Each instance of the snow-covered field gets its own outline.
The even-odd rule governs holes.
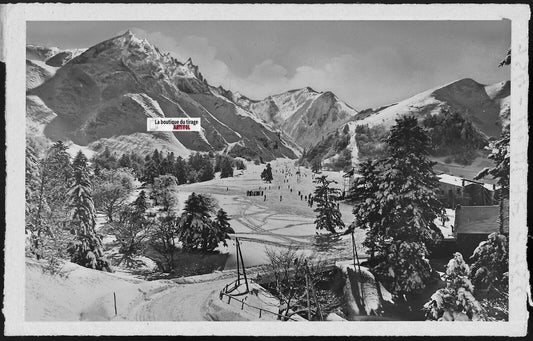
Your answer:
[[[108,273],[89,269],[67,262],[63,266],[60,274],[43,273],[43,263],[27,259],[26,266],[26,289],[25,320],[30,321],[99,321],[142,320],[165,321],[190,321],[213,320],[227,321],[234,320],[244,321],[249,320],[273,320],[277,316],[263,312],[259,319],[257,309],[249,308],[241,310],[241,304],[235,301],[229,303],[219,298],[219,291],[233,279],[215,274],[206,280],[199,282],[192,281],[183,283],[167,280],[146,281],[113,273]],[[277,313],[277,302],[266,291],[252,281],[249,286],[258,290],[258,295],[242,295],[240,299],[246,298],[248,304]],[[116,298],[116,315],[115,312],[115,296]]]
[[[153,320],[161,321],[176,320],[275,320],[277,316],[266,313],[259,319],[257,309],[241,309],[241,303],[234,301],[220,300],[219,291],[236,278],[235,237],[239,238],[246,267],[250,270],[249,276],[261,265],[268,261],[266,254],[267,249],[281,249],[292,245],[298,247],[303,253],[321,258],[338,259],[351,257],[351,241],[349,236],[344,236],[330,244],[317,236],[314,223],[315,211],[297,194],[310,195],[314,190],[313,176],[309,170],[300,167],[301,176],[297,176],[293,160],[277,160],[272,163],[274,179],[270,184],[260,181],[260,174],[266,165],[248,164],[242,175],[227,179],[216,178],[208,182],[179,186],[179,211],[191,192],[211,194],[231,217],[231,223],[236,232],[226,247],[220,246],[220,252],[229,254],[225,263],[224,270],[204,275],[166,280],[145,281],[123,265],[115,267],[115,273],[107,273],[84,268],[68,262],[64,264],[59,275],[43,272],[43,263],[28,259],[26,269],[26,319],[31,321],[74,320]],[[247,303],[277,313],[277,301],[254,282],[251,287],[259,289],[259,295],[246,295]],[[114,236],[105,231],[105,217],[101,214],[97,218],[98,228],[105,235],[103,241],[106,252],[109,256],[118,252]],[[352,221],[351,207],[341,203],[342,218],[348,226]],[[246,197],[246,190],[262,190],[267,197]],[[337,181],[342,189],[342,174],[337,172],[323,172]],[[143,267],[146,271],[154,267],[154,263],[143,256]],[[363,240],[363,231],[355,231],[358,244]],[[131,194],[131,200],[138,196],[139,188]],[[114,310],[114,293],[117,301],[117,315]],[[364,254],[359,244],[360,255]]]
[[[310,170],[301,167],[299,177],[293,160],[279,159],[271,162],[274,179],[271,184],[260,181],[260,174],[266,165],[247,164],[247,169],[239,176],[223,179],[219,177],[207,182],[178,186],[178,211],[182,210],[186,200],[192,192],[211,194],[231,218],[230,222],[237,234],[232,235],[227,247],[220,245],[219,251],[227,256],[222,270],[202,275],[147,281],[138,273],[155,270],[155,263],[147,257],[137,257],[136,261],[142,269],[131,269],[124,265],[115,266],[113,274],[84,268],[68,262],[64,263],[59,273],[53,274],[43,271],[44,263],[28,259],[26,263],[26,317],[27,321],[113,320],[193,321],[208,320],[276,320],[277,316],[264,311],[277,312],[278,300],[252,280],[261,272],[261,266],[268,262],[267,251],[295,246],[303,253],[323,260],[328,259],[348,275],[344,294],[347,304],[354,310],[347,319],[356,320],[364,317],[365,313],[358,311],[353,297],[354,287],[348,269],[352,263],[351,236],[331,238],[326,231],[316,231],[314,221],[316,213],[299,195],[307,196],[314,191],[313,176]],[[263,309],[263,314],[259,319],[258,308],[245,307],[238,301],[219,296],[220,290],[235,280],[237,263],[235,238],[239,238],[251,288],[257,289],[258,295],[248,294],[238,297],[250,305]],[[380,307],[376,298],[375,280],[365,271],[364,293],[366,309],[378,311]],[[115,238],[106,228],[105,217],[99,213],[97,220],[98,229],[105,235],[103,242],[108,256],[119,254]],[[448,220],[443,224],[440,220],[436,222],[446,238],[452,237],[451,226],[454,220],[454,210],[447,210]],[[353,221],[352,208],[344,203],[339,203],[343,220],[347,226]],[[365,232],[356,228],[355,235],[360,260],[366,257],[361,243]],[[325,171],[321,173],[338,182],[335,186],[343,190],[342,173]],[[263,190],[263,196],[246,196],[246,190]],[[141,189],[137,188],[130,196],[130,202],[137,196]],[[382,288],[386,300],[390,300],[389,294]],[[116,297],[116,314],[114,297]]]
[[[262,181],[260,175],[265,166],[248,163],[247,168],[241,176],[230,178],[217,178],[210,181],[179,186],[179,206],[180,210],[191,192],[210,194],[218,201],[219,206],[225,210],[232,219],[230,223],[236,232],[234,236],[240,239],[245,265],[254,266],[266,263],[268,260],[265,253],[268,248],[282,248],[293,245],[307,254],[313,254],[321,258],[351,258],[351,236],[345,236],[325,251],[318,250],[316,236],[328,232],[316,230],[314,222],[316,205],[309,207],[305,199],[301,199],[299,193],[304,196],[314,193],[313,173],[308,169],[300,167],[300,176],[296,175],[298,168],[294,166],[294,160],[278,159],[271,162],[274,180],[270,184]],[[340,203],[340,208],[343,220],[347,226],[353,222],[352,208],[348,204]],[[226,263],[225,270],[236,266],[235,253],[235,243],[232,239],[228,244],[227,250],[230,255]],[[341,172],[324,171],[323,174],[338,182],[335,186],[343,190],[343,180]],[[360,252],[364,254],[361,244],[365,234],[362,230],[356,230],[356,238]],[[256,190],[263,191],[263,196],[246,196],[246,190]]]

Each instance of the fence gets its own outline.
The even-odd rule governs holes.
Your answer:
[[[235,280],[234,282],[227,284],[223,290],[221,290],[219,294],[220,300],[223,300],[224,296],[228,297],[227,304],[230,304],[232,299],[240,303],[241,303],[241,310],[243,310],[245,306],[258,310],[258,315],[261,319],[263,312],[277,316],[284,320],[289,319],[287,320],[298,321],[297,319],[267,310],[263,308],[257,307],[249,304],[244,301],[233,296],[228,293],[228,289],[233,285],[233,288],[229,292],[233,291],[239,286]]]

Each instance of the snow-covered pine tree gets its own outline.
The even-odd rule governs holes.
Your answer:
[[[336,234],[336,228],[341,229],[345,227],[344,223],[341,218],[341,214],[339,210],[337,202],[340,195],[340,189],[330,187],[330,183],[337,183],[333,180],[328,180],[326,175],[314,179],[314,181],[317,185],[313,197],[313,201],[317,203],[317,207],[314,211],[318,214],[315,221],[317,231],[324,229]]]
[[[27,198],[27,202],[30,206],[28,212],[27,226],[33,231],[31,236],[32,240],[31,247],[38,258],[57,257],[62,257],[68,237],[65,232],[64,226],[68,220],[68,208],[64,199],[67,195],[72,179],[72,168],[69,154],[67,152],[67,147],[59,140],[49,149],[43,159],[41,159],[33,170],[36,173],[28,178],[36,180],[33,194]]]
[[[504,226],[505,224],[505,219],[508,219],[508,212],[505,212],[504,201],[508,198],[509,194],[510,164],[510,134],[509,130],[505,130],[502,134],[501,138],[490,145],[492,151],[487,158],[491,159],[496,165],[493,167],[485,168],[476,175],[475,179],[480,179],[490,175],[493,179],[497,179],[497,182],[500,187],[499,192],[499,203],[500,209],[499,224],[500,234],[505,234]]]
[[[455,253],[453,258],[447,264],[444,278],[446,282],[446,287],[438,290],[432,295],[430,301],[425,304],[423,309],[426,311],[426,319],[430,320],[447,321],[455,321],[486,320],[485,312],[483,308],[473,295],[474,287],[469,279],[470,273],[470,269],[460,253]]]
[[[442,235],[434,223],[435,219],[445,213],[443,205],[437,198],[438,180],[432,168],[434,164],[427,157],[431,144],[429,137],[418,125],[415,117],[405,117],[396,120],[387,139],[388,155],[382,159],[365,162],[360,165],[359,173],[363,176],[355,180],[353,193],[355,219],[359,227],[368,230],[364,244],[370,250],[373,269],[389,287],[392,292],[399,296],[424,287],[431,274],[431,267],[427,258],[429,254],[428,248]]]
[[[95,210],[92,195],[92,188],[89,176],[87,159],[83,153],[79,151],[72,164],[73,172],[73,184],[69,191],[67,200],[71,213],[71,224],[75,237],[75,241],[70,244],[68,250],[71,256],[71,261],[80,265],[90,268],[100,270],[112,271],[109,263],[104,256],[102,249],[102,243],[100,237],[95,230]]]
[[[509,258],[507,238],[503,235],[498,233],[493,233],[488,236],[487,241],[482,241],[474,251],[471,259],[474,261],[471,266],[472,272],[472,280],[478,289],[495,289],[507,293],[508,289],[508,284]]]
[[[121,243],[120,252],[128,256],[129,256],[139,253],[143,248],[143,242],[149,238],[155,224],[154,220],[146,217],[145,212],[148,206],[145,192],[141,191],[135,201],[129,205],[123,207],[119,213],[118,220],[114,225],[114,231],[117,241]]]
[[[69,190],[73,180],[73,170],[67,148],[62,141],[57,141],[50,149],[46,156],[43,164],[42,175],[46,177],[44,190],[46,194],[46,201],[49,208],[49,219],[57,226],[62,225],[68,218],[68,210],[65,202],[65,198]]]
[[[216,205],[215,201],[209,196],[202,194],[197,194],[193,192],[186,201],[184,211],[180,219],[178,230],[178,239],[182,242],[183,248],[187,250],[196,249],[203,251],[212,251],[218,246],[219,242],[224,241],[228,235],[221,231],[220,227],[212,221],[211,216]]]
[[[231,226],[229,222],[230,218],[228,217],[227,212],[221,208],[217,211],[217,215],[214,221],[216,225],[217,224],[220,231],[224,240],[224,245],[226,245],[225,239],[229,238],[228,234],[234,234],[235,232]]]

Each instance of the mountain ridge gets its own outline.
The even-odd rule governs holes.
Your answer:
[[[184,64],[167,53],[162,53],[146,40],[135,37],[130,31],[92,46],[58,69],[54,75],[42,84],[27,91],[27,95],[39,97],[49,109],[57,115],[43,130],[50,139],[68,139],[80,145],[90,145],[100,139],[109,143],[121,136],[138,133],[149,134],[146,130],[146,117],[170,117],[185,116],[202,118],[202,131],[198,133],[167,133],[161,141],[162,145],[174,144],[182,146],[181,151],[217,151],[236,152],[235,145],[240,144],[242,153],[251,158],[261,158],[268,160],[278,157],[296,158],[294,146],[289,146],[292,142],[271,127],[261,124],[256,117],[242,110],[237,104],[223,99],[211,92],[211,88],[190,57]]]

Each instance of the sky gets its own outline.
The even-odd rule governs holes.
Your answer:
[[[482,84],[490,84],[510,79],[510,67],[497,67],[511,45],[511,21],[496,21],[165,21],[135,22],[131,21],[67,22],[27,22],[27,44],[68,48],[87,48],[130,29],[135,35],[146,39],[161,50],[169,52],[182,62],[190,57],[210,84],[239,92],[253,99],[259,99],[289,90],[309,86],[318,91],[331,91],[344,101],[358,110],[390,104],[407,98],[420,92],[463,78],[471,78]]]

